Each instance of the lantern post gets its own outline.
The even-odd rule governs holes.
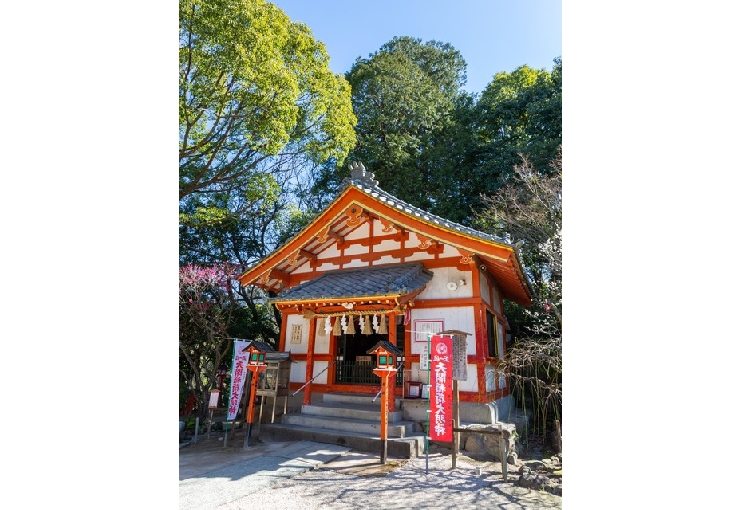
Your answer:
[[[373,373],[379,377],[381,381],[381,389],[382,401],[380,406],[381,418],[380,437],[382,441],[381,458],[381,464],[386,464],[387,456],[387,429],[389,406],[389,377],[396,377],[397,370],[396,365],[396,357],[403,352],[387,341],[381,341],[366,353],[368,354],[377,354],[377,366],[373,369]]]
[[[243,352],[249,352],[248,361],[245,367],[252,373],[250,393],[248,399],[249,403],[247,413],[247,433],[245,445],[247,447],[251,446],[251,437],[252,427],[254,419],[255,403],[257,393],[259,374],[267,369],[268,365],[265,362],[265,358],[266,352],[260,350],[254,345],[249,345]]]

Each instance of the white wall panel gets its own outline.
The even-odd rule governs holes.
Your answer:
[[[471,273],[467,272],[462,272],[455,268],[435,268],[431,270],[434,275],[432,279],[426,286],[425,290],[419,295],[419,299],[450,299],[471,298],[473,294],[470,279]],[[449,290],[447,286],[449,282],[453,282],[457,286],[455,290]],[[460,280],[464,280],[464,285],[460,285]]]
[[[385,240],[374,246],[374,252],[378,253],[382,253],[388,251],[396,250],[400,248],[400,243],[396,241],[390,240]]]
[[[344,253],[346,255],[353,255],[364,254],[369,252],[369,248],[358,244],[352,245],[345,248]]]
[[[292,314],[287,317],[286,343],[285,341],[286,350],[293,353],[302,354],[306,354],[308,346],[309,322],[308,320],[297,314]],[[292,343],[292,333],[294,324],[301,326],[301,343]]]
[[[339,265],[335,264],[327,263],[322,263],[317,267],[317,271],[320,272],[330,271],[339,269]]]
[[[343,237],[350,240],[361,239],[369,238],[369,227],[370,225],[368,221],[364,221],[364,223],[354,230]]]
[[[467,381],[459,381],[459,391],[478,392],[478,387],[476,365],[472,364],[467,364]],[[429,374],[427,370],[421,370],[419,363],[413,363],[411,365],[411,380],[425,384],[428,382]]]
[[[372,265],[376,266],[381,265],[386,265],[396,263],[400,263],[401,260],[399,258],[395,258],[389,255],[385,255],[380,258],[379,259],[372,262]]]
[[[312,378],[316,376],[312,384],[327,384],[328,378],[328,370],[325,370],[328,366],[328,361],[314,361],[313,372]],[[326,371],[322,372],[324,370]]]
[[[446,330],[454,329],[471,334],[467,338],[467,355],[475,355],[476,353],[474,322],[474,312],[473,307],[469,306],[463,307],[437,308],[412,309],[410,323],[406,328],[412,330],[411,337],[411,354],[420,354],[426,342],[417,342],[414,330],[416,320],[435,320],[440,319],[444,320],[443,329]]]
[[[306,382],[306,361],[297,361],[291,363],[290,368],[290,382],[298,383],[302,383]]]

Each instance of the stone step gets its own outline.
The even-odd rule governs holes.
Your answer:
[[[383,442],[379,436],[373,436],[347,431],[332,430],[323,428],[305,427],[301,425],[280,423],[282,424],[262,424],[259,431],[260,438],[269,441],[285,441],[306,440],[329,444],[335,444],[365,452],[382,454]],[[423,434],[400,438],[387,438],[387,456],[399,458],[414,458],[424,454],[425,438]]]
[[[357,405],[370,405],[379,408],[382,400],[381,396],[376,398],[373,396],[359,394],[337,393],[326,393],[322,395],[322,402],[327,403],[337,403]],[[396,407],[400,408],[401,399],[396,398]]]
[[[284,415],[281,420],[281,424],[299,425],[309,428],[314,428],[345,432],[353,432],[375,436],[380,436],[381,432],[381,426],[380,419],[371,420],[348,418],[340,418],[333,416],[317,415],[301,413]],[[400,438],[412,435],[414,428],[414,422],[399,421],[387,424],[387,438],[396,437]]]
[[[313,415],[374,421],[380,422],[381,412],[378,406],[330,402],[319,402],[314,404],[302,405],[301,412],[303,414]],[[403,415],[402,411],[388,412],[388,423],[392,423],[401,421]]]

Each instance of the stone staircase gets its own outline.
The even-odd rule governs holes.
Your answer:
[[[374,401],[373,396],[335,393],[320,394],[321,400],[301,407],[301,412],[282,415],[280,423],[260,425],[260,437],[275,441],[306,440],[339,445],[367,452],[381,452],[384,446],[380,436],[381,425],[380,398]],[[404,420],[398,399],[396,407],[397,411],[388,413],[387,432],[387,453],[389,457],[414,458],[424,453],[424,434],[420,431],[414,431],[416,423]]]

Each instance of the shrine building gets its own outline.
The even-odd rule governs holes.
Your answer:
[[[305,228],[239,277],[242,286],[257,286],[274,295],[270,300],[282,314],[278,351],[290,353],[291,361],[289,388],[303,404],[309,404],[322,394],[335,393],[375,396],[379,393],[380,381],[372,372],[375,362],[367,352],[382,340],[399,349],[398,371],[391,387],[390,410],[425,395],[428,372],[423,368],[430,334],[454,331],[466,337],[465,379],[458,382],[463,414],[468,403],[472,421],[493,422],[513,408],[505,372],[499,367],[506,350],[507,320],[503,312],[504,299],[528,307],[535,296],[516,247],[499,238],[441,218],[401,201],[383,190],[362,165],[356,162],[337,197]],[[484,407],[484,414],[475,410]]]

